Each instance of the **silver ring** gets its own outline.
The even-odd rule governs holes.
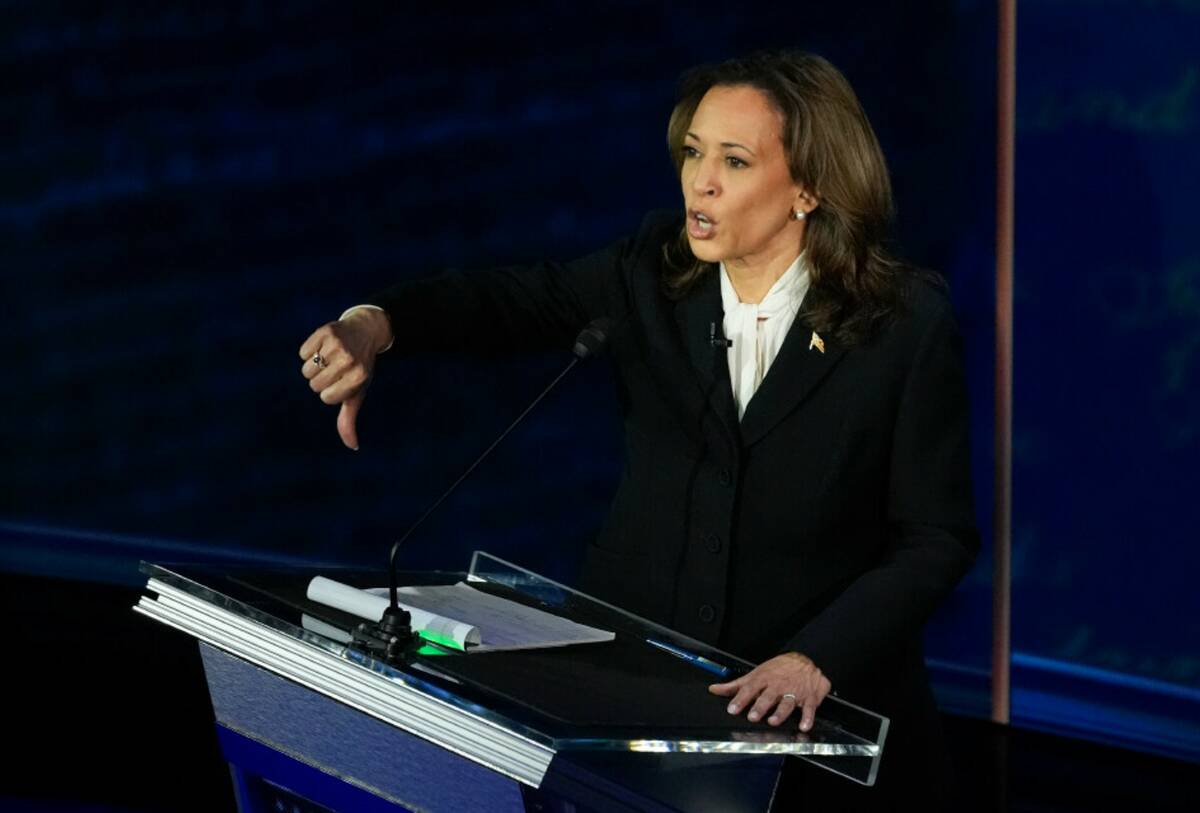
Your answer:
[[[781,699],[790,697],[795,703],[797,699],[796,695],[792,693],[786,693],[782,695]]]
[[[327,368],[328,364],[326,360],[319,353],[315,353],[311,360],[318,368],[323,369]]]

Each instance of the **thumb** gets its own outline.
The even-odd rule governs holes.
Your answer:
[[[342,403],[337,420],[337,428],[340,438],[348,448],[357,451],[359,447],[356,426],[357,417],[365,396],[365,388],[353,395]]]
[[[741,680],[735,680],[724,683],[716,684],[712,684],[708,686],[708,691],[713,694],[724,696],[728,696],[737,692],[741,684]]]

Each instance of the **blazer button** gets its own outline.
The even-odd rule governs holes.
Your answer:
[[[715,534],[710,534],[705,537],[705,543],[707,550],[711,553],[716,554],[720,552],[722,547],[722,542],[720,537]]]
[[[732,483],[732,475],[728,468],[721,468],[718,474],[718,480],[721,485],[727,487]]]
[[[715,619],[716,613],[715,608],[710,605],[706,604],[700,607],[698,614],[700,620],[705,623],[710,623]]]

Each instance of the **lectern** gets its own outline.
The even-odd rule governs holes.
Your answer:
[[[887,733],[888,720],[832,695],[823,702],[812,731],[800,734],[793,720],[777,728],[726,714],[726,700],[708,693],[707,686],[753,668],[745,661],[486,553],[477,552],[467,572],[404,572],[401,584],[417,585],[466,583],[477,589],[615,633],[613,641],[547,649],[462,653],[427,646],[401,667],[378,661],[354,646],[351,631],[361,620],[307,600],[305,589],[312,576],[323,575],[357,587],[378,587],[385,577],[360,571],[234,570],[200,566],[143,564],[148,592],[134,610],[198,638],[222,751],[230,765],[240,811],[555,811],[724,811],[769,811],[783,759],[800,758],[842,775],[848,783],[873,784]]]

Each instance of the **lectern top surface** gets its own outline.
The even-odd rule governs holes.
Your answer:
[[[751,667],[744,661],[491,557],[478,553],[471,572],[402,572],[401,585],[452,584],[466,580],[479,589],[615,632],[615,640],[548,649],[470,653],[419,654],[409,663],[395,667],[370,658],[352,644],[352,630],[364,620],[307,599],[306,586],[318,574],[357,587],[377,587],[387,582],[382,573],[357,570],[253,569],[145,565],[143,569],[154,581],[176,590],[249,628],[261,628],[365,669],[384,692],[388,684],[405,686],[557,750],[576,748],[671,751],[708,751],[848,756],[877,760],[887,723],[882,718],[833,698],[812,731],[802,734],[791,724],[774,727],[725,713],[726,700],[708,692],[708,686],[723,679],[712,670],[725,669],[735,675]]]

